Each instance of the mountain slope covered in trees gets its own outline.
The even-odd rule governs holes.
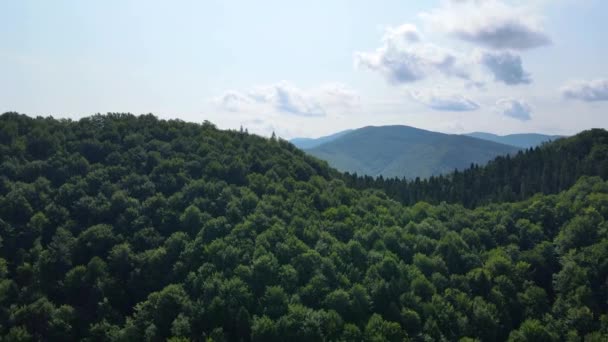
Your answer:
[[[462,204],[469,207],[495,202],[524,200],[538,193],[551,194],[566,190],[570,187],[582,176],[598,176],[608,179],[608,132],[600,128],[582,132],[572,137],[560,139],[555,142],[521,152],[514,156],[498,157],[484,166],[473,165],[465,170],[426,179],[407,180],[407,179],[361,176],[349,173],[345,178],[347,184],[356,188],[364,189],[372,187],[382,189],[393,198],[407,204],[414,204],[420,201],[439,203],[443,201]]]
[[[488,141],[459,135],[452,135],[428,131],[406,126],[388,126],[374,127],[370,126],[355,130],[338,138],[314,148],[305,151],[325,161],[339,170],[362,175],[405,178],[412,179],[419,177],[423,178],[451,172],[455,169],[463,170],[473,164],[483,164],[501,155],[516,154],[518,148]]]
[[[0,336],[3,341],[51,340],[70,341],[188,341],[430,341],[449,340],[518,341],[605,340],[608,336],[608,183],[599,177],[581,177],[575,185],[557,195],[539,195],[518,203],[499,203],[473,209],[454,204],[431,205],[423,201],[407,207],[375,189],[357,190],[347,186],[338,173],[286,142],[258,137],[242,132],[217,130],[213,125],[160,120],[150,115],[137,117],[126,114],[99,115],[75,121],[28,117],[10,112],[0,117]],[[602,144],[601,135],[592,134],[583,141],[593,146]]]
[[[498,135],[490,133],[480,132],[472,132],[464,135],[468,136],[513,146],[519,147],[524,149],[537,147],[544,143],[556,140],[563,137],[562,136],[552,135],[547,135],[535,133],[527,133],[503,135]]]

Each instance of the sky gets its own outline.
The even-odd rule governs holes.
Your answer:
[[[282,138],[317,137],[352,128],[375,125],[399,124],[448,133],[489,132],[500,134],[531,132],[568,135],[593,127],[608,128],[607,0],[439,0],[433,1],[377,0],[279,0],[131,1],[23,0],[0,2],[0,112],[15,111],[29,115],[76,119],[98,113],[114,112],[147,113],[194,122],[210,121],[224,129],[247,128],[250,132],[268,136],[273,132]]]

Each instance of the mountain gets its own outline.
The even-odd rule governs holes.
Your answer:
[[[327,162],[338,170],[363,175],[390,177],[424,178],[465,168],[473,164],[484,164],[497,156],[516,153],[519,149],[515,147],[470,137],[458,135],[452,135],[428,131],[407,126],[384,126],[376,127],[370,126],[351,131],[331,141],[305,151]]]
[[[238,131],[221,131],[208,121],[201,124],[116,113],[74,120],[0,114],[0,340],[5,341],[486,341],[607,341],[608,301],[608,199],[606,130],[592,130],[510,158],[522,161],[508,166],[522,170],[479,167],[445,176],[450,187],[433,189],[433,196],[448,198],[457,192],[470,197],[485,187],[501,192],[500,177],[529,186],[539,180],[555,181],[554,175],[539,171],[538,165],[552,165],[564,176],[563,191],[552,195],[537,194],[520,202],[494,203],[468,210],[460,202],[432,204],[422,201],[409,206],[392,199],[383,191],[370,187],[354,188],[335,169],[280,139],[268,139]],[[482,187],[463,187],[462,174],[480,182]],[[492,181],[479,176],[486,170]],[[559,164],[560,156],[571,164]]]
[[[471,133],[465,134],[467,136],[499,143],[518,147],[526,149],[534,147],[539,146],[543,143],[551,141],[561,138],[563,136],[553,135],[548,135],[533,133],[514,134],[506,135],[502,136],[490,133],[480,132],[475,132]]]
[[[323,144],[334,140],[352,131],[349,129],[326,136],[318,138],[295,138],[290,140],[290,142],[300,149],[310,149],[319,146]]]
[[[483,204],[518,201],[526,199],[538,193],[553,194],[568,190],[581,176],[598,176],[608,179],[608,131],[601,129],[594,129],[582,132],[574,136],[544,144],[538,148],[521,151],[513,156],[500,156],[483,166],[474,166],[461,171],[415,181],[396,178],[392,179],[373,178],[369,176],[345,175],[344,179],[350,186],[361,189],[376,188],[383,189],[389,196],[406,204],[413,205],[420,201],[438,204],[442,202],[458,203],[468,207],[474,207]]]

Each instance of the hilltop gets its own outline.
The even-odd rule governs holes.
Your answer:
[[[328,162],[331,166],[341,171],[362,175],[405,178],[412,179],[417,177],[426,178],[451,172],[457,169],[462,170],[473,164],[484,164],[498,156],[516,153],[519,149],[515,147],[479,139],[458,135],[452,135],[428,131],[406,126],[384,126],[376,127],[370,126],[351,131],[341,136],[314,148],[304,150],[308,153]]]

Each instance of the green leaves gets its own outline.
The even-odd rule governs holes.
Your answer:
[[[28,118],[10,114],[0,116],[0,337],[12,340],[132,340],[297,341],[508,340],[600,339],[607,334],[608,223],[608,183],[600,179],[583,177],[570,190],[554,196],[538,195],[524,202],[494,204],[470,210],[458,205],[419,202],[410,208],[392,200],[383,192],[375,189],[355,190],[347,185],[335,170],[287,144],[240,132],[220,131],[208,123],[202,125],[121,114],[100,115],[75,122]],[[428,194],[415,192],[429,185],[434,195],[473,204],[496,192],[512,199],[522,194],[512,187],[533,189],[534,170],[522,163],[536,157],[536,151],[517,162],[498,161],[487,169],[455,173],[452,180],[413,181],[404,191],[395,181],[382,180],[383,187],[413,201]],[[53,141],[49,149],[30,139],[35,128]],[[558,177],[566,177],[560,189],[575,177],[560,169]],[[604,158],[602,148],[593,150],[593,161]],[[543,185],[553,190],[555,174]],[[510,172],[532,178],[509,179]],[[503,176],[488,182],[495,172]]]

